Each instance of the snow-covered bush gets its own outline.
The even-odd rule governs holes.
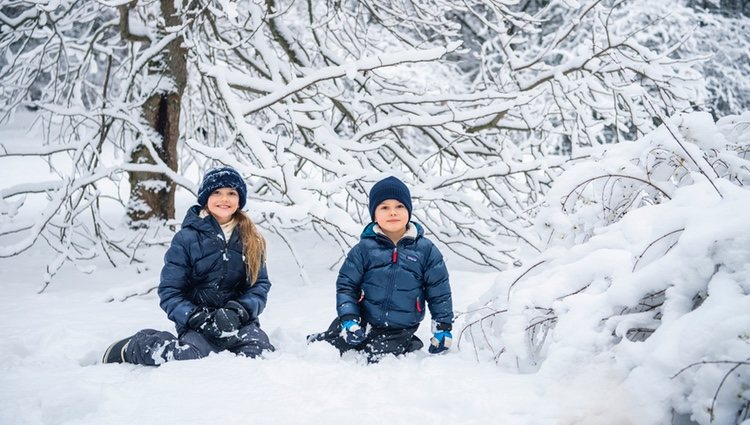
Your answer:
[[[653,129],[659,117],[687,110],[706,93],[689,53],[676,57],[683,43],[685,12],[676,0],[665,2],[560,1],[472,0],[302,2],[287,0],[235,0],[94,2],[11,0],[0,13],[0,119],[13,116],[20,105],[43,112],[37,128],[45,143],[29,143],[25,139],[0,141],[0,170],[19,158],[48,162],[54,177],[42,182],[32,176],[0,191],[0,257],[15,256],[42,240],[57,250],[45,281],[66,261],[84,267],[103,250],[115,264],[137,260],[140,242],[131,243],[113,230],[120,222],[101,215],[102,208],[125,208],[130,221],[145,237],[150,218],[171,219],[178,213],[173,203],[178,188],[193,192],[201,171],[216,164],[233,165],[250,181],[251,212],[261,226],[277,234],[311,226],[340,246],[339,258],[358,238],[362,222],[368,221],[365,196],[370,185],[386,175],[396,175],[408,182],[415,200],[415,216],[435,239],[470,261],[504,270],[516,262],[519,249],[540,249],[528,213],[571,159],[579,157],[578,147],[633,139]]]
[[[673,118],[637,142],[597,148],[590,160],[574,166],[556,181],[537,217],[538,230],[548,239],[547,249],[527,266],[501,275],[495,287],[474,307],[461,334],[461,345],[471,344],[479,357],[494,357],[499,364],[525,371],[564,374],[585,363],[612,360],[639,403],[653,406],[641,413],[642,424],[668,423],[673,412],[690,416],[699,423],[739,423],[745,418],[750,397],[750,370],[745,363],[750,357],[750,221],[745,213],[750,210],[750,162],[746,156],[750,143],[750,113],[724,118],[715,123],[707,113],[693,113]]]

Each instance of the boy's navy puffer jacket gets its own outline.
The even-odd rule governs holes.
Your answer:
[[[344,320],[355,316],[376,327],[386,327],[399,329],[417,326],[424,318],[426,301],[433,321],[450,325],[453,321],[452,299],[447,269],[440,252],[432,242],[423,236],[424,231],[419,224],[411,222],[406,235],[395,245],[387,236],[374,232],[375,223],[369,224],[362,233],[360,242],[352,248],[339,272],[337,282],[337,315]]]
[[[229,241],[225,242],[224,235],[217,221],[210,215],[203,218],[199,217],[200,207],[196,205],[188,210],[180,231],[175,234],[170,247],[165,255],[158,292],[162,309],[166,312],[169,319],[175,322],[178,335],[187,330],[187,320],[198,307],[221,308],[230,300],[235,300],[241,303],[249,313],[252,319],[256,319],[264,309],[271,284],[264,263],[253,286],[249,284],[243,257],[242,245],[238,228],[233,231]]]

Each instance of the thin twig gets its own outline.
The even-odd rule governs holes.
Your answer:
[[[668,118],[663,115],[660,110],[656,107],[648,96],[644,96],[643,98],[651,107],[654,112],[662,122],[667,130],[676,142],[698,169],[698,170],[709,182],[719,196],[723,199],[724,196],[715,184],[712,178],[708,176],[695,158],[691,154],[685,145],[685,143],[679,135],[677,130],[673,128]],[[715,170],[711,170],[718,176]]]
[[[515,279],[511,284],[508,289],[506,299],[509,300],[510,298],[510,294],[512,289],[522,278],[532,270],[538,266],[539,266],[547,261],[545,260],[541,260],[535,264],[530,267]]]
[[[687,370],[696,366],[704,365],[709,364],[722,364],[745,365],[750,365],[750,358],[745,361],[722,360],[710,361],[705,360],[701,361],[692,363],[686,366],[681,369],[676,373],[670,377],[671,380],[675,378]]]
[[[649,244],[637,257],[632,269],[632,272],[635,272],[637,265],[640,260],[651,247],[661,240],[666,238],[672,235],[685,230],[685,228],[681,228],[670,232],[656,239]],[[675,246],[674,244],[669,247],[665,253]]]

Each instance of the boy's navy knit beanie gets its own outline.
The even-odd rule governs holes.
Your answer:
[[[247,192],[247,187],[245,182],[237,171],[230,167],[221,167],[208,170],[204,176],[198,192],[198,197],[197,202],[203,209],[206,205],[209,197],[215,190],[222,188],[231,188],[237,190],[239,197],[239,207],[240,211],[246,204]]]
[[[391,176],[377,182],[371,189],[369,195],[369,210],[373,223],[375,220],[375,211],[378,205],[384,201],[390,199],[397,200],[405,206],[408,212],[409,220],[411,220],[412,206],[410,191],[402,181],[395,177]]]

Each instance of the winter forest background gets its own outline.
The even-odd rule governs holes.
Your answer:
[[[750,2],[743,0],[460,0],[132,0],[0,0],[0,271],[10,279],[3,283],[6,336],[2,343],[4,378],[0,378],[0,423],[96,423],[90,412],[53,408],[35,416],[22,408],[39,404],[28,378],[38,370],[59,367],[52,358],[30,354],[40,335],[33,330],[41,304],[65,316],[47,297],[81,301],[80,287],[110,294],[80,311],[102,314],[144,312],[168,327],[150,290],[158,283],[147,277],[127,287],[113,277],[131,272],[157,276],[160,258],[195,194],[203,170],[225,163],[243,173],[249,185],[248,211],[284,258],[286,275],[298,278],[307,294],[333,304],[333,278],[338,265],[369,219],[366,206],[368,187],[386,175],[398,175],[412,188],[416,218],[456,266],[452,279],[457,298],[456,350],[442,358],[417,357],[370,367],[293,343],[305,332],[326,326],[334,310],[314,314],[316,323],[296,333],[282,330],[292,315],[307,314],[303,308],[281,307],[275,337],[295,358],[277,357],[250,367],[223,357],[203,367],[232,375],[238,367],[324,370],[344,380],[374,367],[396,376],[409,368],[477,378],[456,388],[483,394],[476,414],[453,415],[428,398],[411,399],[417,410],[393,423],[434,413],[433,422],[485,423],[482,414],[498,412],[510,395],[484,376],[496,374],[526,389],[525,375],[542,387],[581,374],[581,365],[605,372],[614,400],[629,399],[627,407],[599,415],[533,417],[533,406],[506,423],[750,424],[750,222],[745,218],[750,201]],[[93,341],[77,334],[75,369],[92,364],[114,334],[105,335],[106,322]],[[208,380],[202,373],[172,365],[158,369]],[[325,260],[311,253],[312,237],[326,245]],[[128,383],[141,389],[137,381],[157,378],[142,371]],[[491,283],[472,289],[455,277]],[[118,331],[136,330],[147,321],[116,326]],[[67,364],[58,382],[79,375]],[[357,376],[365,386],[377,375]],[[425,384],[414,389],[428,393],[435,387]]]

